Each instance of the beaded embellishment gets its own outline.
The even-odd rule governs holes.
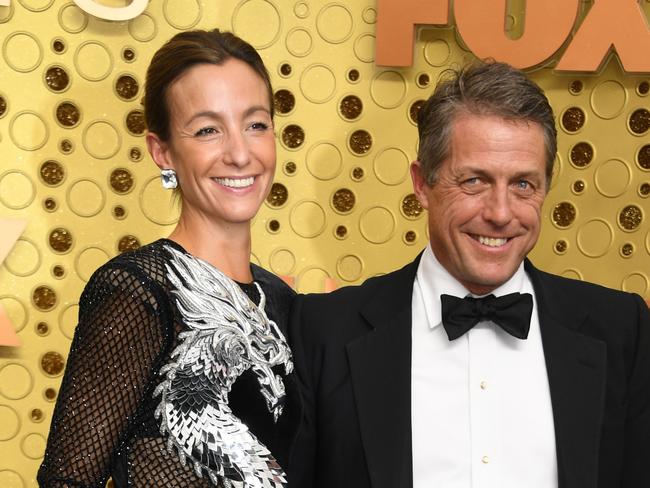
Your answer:
[[[168,436],[167,447],[170,451],[176,450],[183,465],[189,462],[198,476],[207,475],[215,485],[236,488],[285,488],[286,475],[270,452],[233,413],[228,404],[228,394],[237,377],[249,368],[254,371],[269,410],[276,422],[281,414],[285,392],[283,380],[270,369],[282,364],[287,375],[293,370],[291,354],[285,338],[275,323],[267,317],[264,309],[266,298],[260,286],[256,283],[261,299],[257,307],[236,283],[206,262],[183,253],[169,246],[164,247],[173,259],[166,266],[169,279],[175,288],[173,292],[185,324],[190,330],[178,334],[179,344],[172,353],[170,362],[159,371],[166,379],[154,390],[154,396],[160,395],[162,399],[154,415],[161,421],[160,431]]]

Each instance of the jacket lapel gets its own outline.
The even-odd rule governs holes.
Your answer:
[[[361,313],[369,325],[369,333],[348,344],[347,348],[354,394],[358,412],[361,433],[372,488],[408,488],[412,486],[411,398],[411,307],[413,284],[419,261],[419,255],[415,261],[398,271],[378,289],[373,299],[362,308]]]
[[[558,288],[556,278],[538,271],[526,260],[526,270],[531,278],[535,290],[554,418],[558,466],[559,488],[592,488],[597,486],[599,444],[604,407],[606,376],[606,343],[583,334],[579,332],[588,319],[588,311],[583,303],[573,303],[570,296]]]

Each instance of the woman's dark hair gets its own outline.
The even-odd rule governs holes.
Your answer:
[[[178,33],[168,41],[154,54],[146,74],[144,105],[145,119],[148,130],[154,133],[163,141],[168,140],[170,135],[170,115],[167,100],[167,92],[170,85],[190,68],[199,64],[209,64],[220,65],[233,58],[243,61],[257,73],[266,85],[268,92],[271,116],[274,114],[273,93],[269,74],[258,52],[249,44],[230,32],[223,32],[216,29],[210,31],[196,30]]]

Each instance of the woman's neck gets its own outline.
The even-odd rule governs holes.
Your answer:
[[[251,240],[250,223],[230,224],[226,226],[219,226],[207,220],[198,220],[185,217],[181,215],[178,224],[168,237],[182,246],[186,251],[218,268],[224,274],[234,280],[243,283],[252,282],[252,276],[250,266]]]

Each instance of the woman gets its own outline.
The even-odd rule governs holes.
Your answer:
[[[296,408],[284,388],[291,389],[291,355],[283,334],[293,292],[275,276],[250,263],[251,242],[250,223],[269,191],[275,168],[272,91],[269,76],[256,50],[232,34],[216,30],[184,32],[175,36],[155,54],[147,73],[145,101],[148,150],[161,172],[163,187],[179,191],[182,206],[178,224],[168,239],[161,239],[132,252],[116,257],[96,271],[81,296],[79,320],[53,418],[46,454],[37,479],[42,486],[103,487],[109,475],[117,486],[163,486],[284,487],[287,480],[281,466],[286,463]]]

